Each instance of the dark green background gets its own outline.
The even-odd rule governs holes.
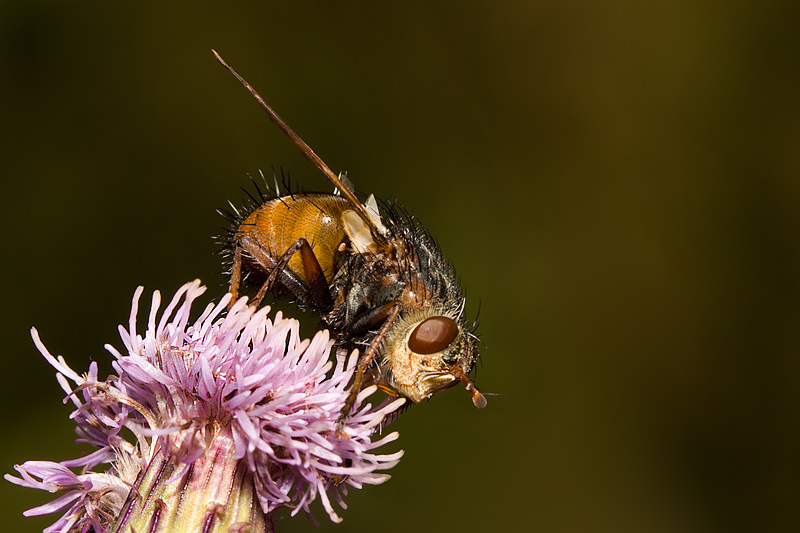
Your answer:
[[[318,507],[319,530],[301,517],[279,526],[279,531],[389,531],[699,532],[792,530],[800,521],[800,15],[797,2],[624,1],[228,2],[74,2],[26,0],[0,3],[0,95],[3,255],[2,471],[27,459],[68,459],[79,454],[53,372],[34,349],[27,330],[35,324],[49,348],[83,371],[91,359],[108,362],[103,343],[120,346],[115,326],[127,320],[130,298],[137,284],[171,293],[186,281],[202,277],[216,298],[225,282],[211,237],[222,220],[213,212],[229,198],[239,201],[247,174],[282,164],[306,189],[330,188],[210,55],[212,46],[245,75],[334,170],[346,169],[360,190],[398,198],[435,234],[468,288],[471,314],[481,298],[481,331],[486,344],[476,382],[492,396],[485,411],[475,411],[462,388],[442,394],[398,421],[405,457],[387,484],[351,492],[342,526],[332,525]],[[53,518],[21,519],[22,510],[47,501],[47,495],[0,483],[5,531],[38,531]]]

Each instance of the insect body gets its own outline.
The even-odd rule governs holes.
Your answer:
[[[342,259],[342,252],[338,249],[346,235],[341,214],[350,208],[345,198],[331,194],[309,193],[270,198],[262,196],[262,201],[255,205],[248,216],[233,217],[233,230],[234,262],[232,270],[231,292],[237,294],[241,271],[268,274],[273,271],[280,273],[276,280],[300,301],[318,312],[328,311],[331,303],[328,287]],[[278,260],[302,238],[307,242],[313,257],[309,256],[307,247],[301,247],[298,252],[287,255],[281,269],[275,270]],[[318,266],[320,272],[308,268]],[[315,290],[311,293],[307,292],[309,287]]]
[[[217,59],[250,91],[272,119],[337,188],[338,194],[303,193],[263,195],[246,211],[234,210],[228,248],[232,256],[230,291],[237,298],[243,286],[258,287],[253,303],[257,305],[269,289],[276,288],[289,293],[303,306],[314,311],[333,334],[337,348],[345,350],[361,349],[355,380],[342,416],[347,416],[359,391],[372,382],[391,394],[405,396],[415,404],[459,383],[464,383],[477,407],[483,407],[487,402],[468,377],[476,362],[476,339],[463,320],[464,300],[452,269],[427,231],[400,207],[386,202],[379,206],[372,195],[362,204],[347,181],[332,172],[325,164],[263,100],[253,88],[217,55]]]

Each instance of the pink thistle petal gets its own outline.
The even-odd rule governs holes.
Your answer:
[[[268,307],[255,311],[242,298],[225,314],[230,296],[204,306],[199,317],[191,320],[192,307],[205,290],[197,280],[180,288],[160,313],[161,294],[154,292],[146,319],[147,329],[142,335],[136,331],[142,287],[134,292],[127,327],[119,328],[124,351],[107,345],[116,374],[99,382],[95,363],[84,377],[73,371],[62,358],[49,354],[35,329],[31,331],[36,347],[57,372],[57,379],[75,407],[72,416],[82,440],[98,448],[85,457],[60,463],[30,462],[17,468],[21,477],[5,477],[20,486],[65,493],[49,504],[28,511],[39,514],[70,509],[49,530],[99,528],[118,511],[138,474],[159,453],[178,466],[170,478],[176,482],[202,457],[217,433],[229,434],[230,452],[250,471],[263,512],[270,513],[283,506],[292,508],[291,515],[308,508],[318,496],[332,521],[342,521],[333,508],[332,501],[344,508],[345,484],[354,488],[383,482],[390,477],[382,473],[397,464],[403,452],[376,456],[372,451],[397,439],[397,432],[372,440],[386,416],[398,409],[405,400],[386,401],[374,408],[366,399],[377,390],[374,386],[361,391],[343,430],[350,438],[340,439],[335,436],[338,421],[358,359],[356,354],[331,356],[332,342],[326,330],[308,339],[300,338],[298,321],[277,314],[270,320]],[[90,471],[100,465],[108,465],[105,474]],[[86,471],[76,475],[68,468],[82,468]],[[132,434],[136,438],[131,444],[122,437]]]

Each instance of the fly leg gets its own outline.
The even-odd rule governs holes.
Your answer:
[[[251,305],[258,306],[268,291],[273,288],[278,279],[279,275],[284,274],[280,282],[300,300],[309,302],[312,307],[320,312],[328,311],[332,304],[327,282],[323,271],[311,247],[305,238],[299,238],[285,251],[277,261],[272,258],[266,249],[251,237],[243,237],[234,254],[234,261],[231,280],[230,291],[236,298],[241,280],[242,251],[247,252],[249,256],[265,270],[270,272],[268,277],[252,300]],[[305,279],[305,283],[298,279],[296,275],[288,269],[288,265],[294,254],[299,252]],[[232,307],[234,300],[228,306]]]
[[[395,302],[392,307],[388,317],[378,332],[376,336],[359,359],[353,384],[346,399],[337,421],[336,438],[348,438],[344,431],[345,423],[355,403],[364,382],[364,376],[378,349],[393,323],[399,314],[400,306],[400,302]]]
[[[239,290],[241,282],[242,272],[242,253],[240,245],[237,244],[234,249],[234,256],[231,271],[231,277],[229,285],[229,292],[232,296],[228,306],[228,311],[230,311],[235,303],[239,296]]]

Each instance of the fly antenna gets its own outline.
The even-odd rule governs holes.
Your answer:
[[[461,381],[465,386],[470,395],[474,405],[480,409],[486,407],[487,401],[485,397],[477,388],[472,381],[466,374],[459,370],[453,374],[455,378]]]

